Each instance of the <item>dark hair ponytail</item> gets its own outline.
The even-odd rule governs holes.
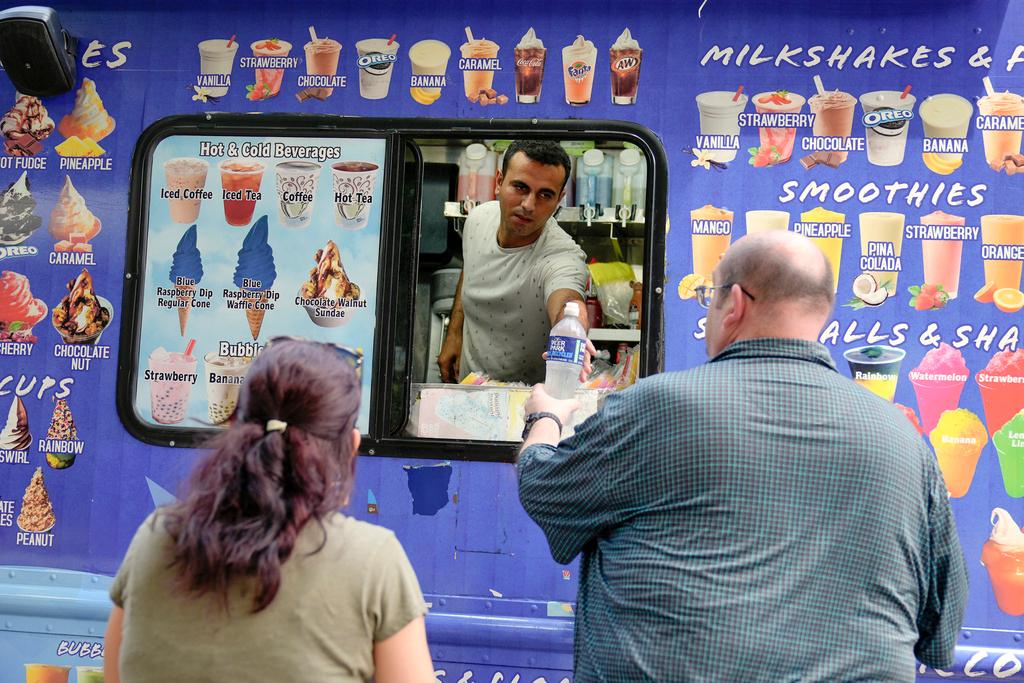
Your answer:
[[[310,342],[284,341],[267,348],[252,365],[242,388],[235,422],[208,444],[211,449],[190,476],[186,498],[166,510],[167,529],[174,542],[171,565],[179,569],[179,587],[196,596],[212,592],[226,604],[230,583],[240,577],[254,577],[253,612],[261,611],[274,600],[281,583],[281,566],[291,555],[299,532],[311,519],[319,523],[343,504],[351,487],[353,451],[351,435],[359,410],[359,388],[354,370],[329,346]],[[267,430],[270,419],[287,423],[283,430]]]

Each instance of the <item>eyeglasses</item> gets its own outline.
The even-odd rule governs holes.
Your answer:
[[[701,285],[694,288],[698,304],[704,309],[708,309],[714,297],[714,290],[729,290],[734,284],[739,286],[742,293],[751,299],[751,301],[756,301],[755,297],[737,283],[731,283],[723,285],[710,287]]]
[[[355,349],[330,342],[319,341],[298,336],[291,336],[283,335],[270,338],[266,344],[266,348],[270,348],[273,344],[283,342],[304,342],[318,344],[323,346],[339,354],[344,362],[350,366],[355,372],[358,382],[362,383],[363,353],[362,349]]]

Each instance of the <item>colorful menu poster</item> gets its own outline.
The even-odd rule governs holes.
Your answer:
[[[386,141],[372,138],[254,137],[176,135],[161,140],[151,154],[140,317],[137,323],[138,352],[134,376],[134,412],[143,427],[199,429],[223,425],[236,410],[241,382],[254,359],[276,337],[295,337],[331,343],[361,375],[364,397],[370,394]],[[369,423],[369,401],[364,399],[357,426],[365,432]]]

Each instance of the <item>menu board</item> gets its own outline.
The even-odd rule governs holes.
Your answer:
[[[151,155],[143,240],[141,301],[133,379],[133,410],[142,428],[195,430],[223,425],[235,411],[241,382],[254,359],[274,338],[295,337],[329,343],[361,374],[363,395],[368,399],[372,364],[386,142],[378,138],[329,138],[172,135],[158,142]],[[365,432],[369,423],[369,401],[363,399],[357,427]]]

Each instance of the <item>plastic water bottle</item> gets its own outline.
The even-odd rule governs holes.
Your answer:
[[[571,301],[565,304],[563,317],[552,327],[549,338],[544,386],[548,394],[555,398],[562,399],[573,398],[579,385],[579,376],[584,362],[587,334],[579,316],[579,302]]]

